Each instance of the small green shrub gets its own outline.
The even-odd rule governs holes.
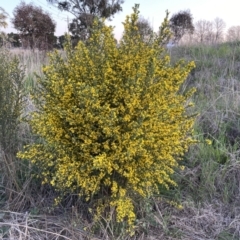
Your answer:
[[[17,151],[18,139],[18,129],[20,121],[20,117],[24,106],[23,102],[24,100],[23,92],[23,88],[24,70],[20,64],[18,58],[13,56],[4,48],[0,48],[0,110],[0,144],[1,150],[7,153],[15,155]]]
[[[136,217],[134,210],[134,200],[136,196],[144,198],[159,192],[159,185],[167,187],[176,183],[170,178],[183,155],[193,141],[191,135],[194,117],[187,114],[188,100],[193,90],[184,95],[178,93],[181,85],[194,65],[193,63],[185,64],[181,61],[174,66],[170,66],[170,58],[165,53],[163,43],[169,36],[167,17],[160,29],[161,35],[154,35],[148,44],[141,40],[136,25],[138,18],[138,10],[134,7],[134,13],[126,18],[124,25],[125,29],[122,40],[117,46],[113,36],[112,27],[107,27],[101,20],[95,21],[91,36],[87,44],[80,42],[73,51],[69,43],[66,48],[67,56],[65,60],[56,52],[51,55],[49,65],[44,68],[45,78],[39,80],[40,90],[34,97],[38,110],[33,113],[31,123],[33,131],[41,137],[42,142],[27,146],[25,152],[19,153],[20,158],[28,159],[42,170],[43,183],[49,183],[61,192],[68,192],[77,193],[88,201],[93,198],[98,199],[98,204],[95,210],[98,217],[104,211],[116,212],[116,220],[120,222],[125,221],[132,226]]]
[[[19,173],[22,170],[19,166],[19,162],[16,158],[16,154],[21,144],[20,135],[20,118],[23,113],[24,103],[24,93],[23,88],[24,70],[21,65],[17,57],[12,56],[9,51],[3,48],[0,48],[0,181],[1,183],[0,206],[2,209],[2,204],[6,201],[9,208],[14,198],[21,191]]]

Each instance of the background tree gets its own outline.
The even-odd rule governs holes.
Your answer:
[[[142,39],[147,41],[150,37],[153,32],[153,29],[150,24],[148,20],[143,17],[140,17],[137,22],[136,24],[138,28],[139,33]]]
[[[240,26],[233,26],[229,28],[227,32],[227,40],[231,42],[238,41],[240,41]]]
[[[201,20],[198,21],[194,24],[195,28],[195,42],[199,43],[210,44],[222,42],[224,39],[224,30],[226,25],[224,21],[223,20],[219,18],[215,18],[213,21]]]
[[[62,35],[58,37],[58,40],[59,48],[63,49],[64,48],[64,44],[66,40],[66,39],[65,35]]]
[[[194,24],[195,28],[195,34],[194,32],[195,42],[200,43],[211,43],[214,38],[213,26],[212,22],[205,20],[199,20]]]
[[[123,3],[123,0],[70,0],[66,1],[62,0],[47,0],[48,2],[53,4],[57,6],[61,10],[69,12],[75,17],[69,25],[69,30],[73,36],[74,41],[82,40],[86,40],[89,36],[90,30],[91,29],[94,17],[102,17],[106,19],[110,19],[116,13],[122,10],[121,4]]]
[[[180,11],[177,13],[172,15],[172,16],[169,21],[171,31],[173,32],[173,40],[174,42],[178,42],[186,33],[188,33],[192,34],[194,31],[193,18],[189,10],[183,10],[185,11]]]
[[[72,36],[72,41],[75,46],[79,40],[86,40],[89,36],[89,31],[92,25],[93,19],[94,19],[94,15],[83,13],[77,18],[73,19],[71,23],[69,25],[69,31],[71,32]]]
[[[204,26],[206,26],[205,30],[206,30],[205,38],[205,42],[209,44],[212,44],[214,42],[215,38],[214,29],[213,22],[209,21],[206,21],[206,25]]]
[[[22,2],[14,9],[12,22],[14,26],[20,33],[23,48],[29,48],[34,49],[36,48],[44,50],[52,49],[54,41],[54,33],[56,25],[48,13],[43,12],[42,8],[34,6],[33,4],[27,4],[24,2]]]
[[[20,47],[22,46],[21,41],[20,35],[16,33],[10,32],[12,33],[8,33],[7,35],[7,39],[11,44],[12,47]]]
[[[2,7],[0,7],[0,27],[5,27],[3,28],[7,27],[8,24],[7,24],[6,20],[8,16],[8,15]]]
[[[214,41],[217,42],[222,42],[224,39],[224,30],[226,26],[226,24],[223,20],[223,19],[217,17],[217,19],[216,17],[213,21],[214,33],[215,37],[214,35]]]

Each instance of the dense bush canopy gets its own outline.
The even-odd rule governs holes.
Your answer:
[[[108,206],[116,210],[116,220],[121,221],[127,220],[131,226],[136,217],[134,211],[134,197],[150,197],[155,193],[159,193],[159,186],[167,187],[174,183],[171,178],[175,167],[179,166],[179,161],[192,142],[191,134],[194,118],[186,113],[186,109],[191,91],[184,95],[179,93],[179,89],[193,66],[193,63],[186,64],[179,62],[174,66],[170,66],[170,59],[161,43],[169,36],[167,17],[161,27],[161,36],[153,35],[152,40],[147,43],[143,41],[137,28],[138,10],[134,7],[134,13],[126,18],[124,25],[125,31],[120,43],[116,44],[112,31],[112,27],[108,27],[101,22],[95,21],[91,38],[85,43],[80,42],[76,48],[72,49],[70,45],[66,46],[67,56],[64,60],[57,52],[52,54],[50,64],[44,68],[45,78],[39,81],[40,88],[38,94],[34,95],[38,109],[32,116],[31,124],[33,131],[41,137],[39,143],[27,146],[25,152],[18,154],[22,158],[29,159],[42,170],[43,183],[49,183],[57,189],[63,192],[73,192],[85,197],[85,199],[98,198],[97,213],[101,212]]]

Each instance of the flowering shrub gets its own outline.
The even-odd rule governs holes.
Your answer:
[[[167,26],[167,17],[160,29],[161,35],[154,34],[148,43],[142,41],[137,29],[138,10],[134,7],[134,13],[126,19],[124,24],[125,32],[120,42],[117,46],[113,36],[112,27],[107,27],[101,20],[95,21],[91,36],[87,43],[80,42],[76,48],[72,49],[69,43],[66,48],[67,56],[64,60],[57,52],[52,54],[50,64],[44,68],[45,78],[39,81],[40,86],[39,93],[34,96],[38,109],[32,116],[31,124],[34,132],[42,138],[41,142],[26,147],[25,152],[19,153],[20,157],[28,159],[42,169],[42,175],[44,183],[49,183],[57,189],[63,191],[77,192],[88,200],[93,197],[100,196],[97,212],[109,209],[116,209],[116,218],[118,222],[126,221],[131,226],[136,218],[134,210],[133,196],[149,197],[158,192],[160,184],[166,187],[174,183],[170,177],[178,165],[181,158],[192,142],[191,134],[194,118],[186,113],[187,102],[193,91],[183,95],[179,94],[179,89],[193,66],[193,62],[185,65],[181,61],[175,66],[171,66],[169,56],[165,54],[162,44],[169,36],[170,32]],[[104,200],[99,193],[104,193]]]

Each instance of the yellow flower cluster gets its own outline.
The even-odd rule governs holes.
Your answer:
[[[166,35],[154,35],[151,41],[147,43],[141,40],[136,27],[136,22],[138,18],[138,11],[136,7],[133,14],[127,18],[124,24],[125,29],[123,38],[117,46],[113,36],[112,27],[108,27],[102,22],[95,21],[91,37],[87,43],[80,42],[75,49],[71,49],[70,44],[66,47],[67,55],[65,60],[56,52],[52,54],[50,64],[44,68],[45,78],[40,80],[41,89],[35,97],[38,101],[38,111],[34,113],[31,123],[33,131],[41,137],[41,143],[30,145],[18,156],[30,160],[41,168],[44,182],[48,182],[57,189],[78,192],[87,199],[105,189],[109,196],[108,204],[116,209],[116,219],[121,222],[126,220],[131,227],[134,223],[135,218],[133,196],[148,197],[158,192],[160,185],[168,186],[174,183],[170,177],[184,154],[192,142],[191,135],[194,117],[187,115],[185,108],[193,91],[183,95],[179,94],[179,89],[194,65],[192,62],[184,65],[181,61],[175,66],[171,66],[169,56],[164,53],[163,40],[169,33],[166,19],[161,27],[161,33]]]

